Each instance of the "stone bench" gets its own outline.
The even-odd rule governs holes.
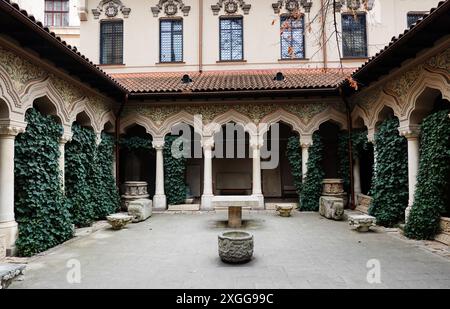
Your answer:
[[[128,214],[133,217],[132,222],[135,223],[139,222],[144,221],[149,218],[152,214],[152,200],[148,199],[137,199],[139,200],[130,201],[128,205]]]
[[[6,289],[11,283],[14,279],[15,278],[23,274],[23,270],[25,269],[26,265],[18,264],[0,264],[0,289]]]
[[[324,217],[329,219],[336,220],[341,220],[343,219],[344,211],[344,202],[343,198],[326,196],[321,196],[319,202],[319,214]]]
[[[359,232],[368,232],[370,228],[370,227],[375,226],[376,220],[376,218],[372,216],[366,215],[349,215],[348,217],[348,221],[351,228],[354,229]]]

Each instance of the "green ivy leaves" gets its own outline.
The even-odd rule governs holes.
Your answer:
[[[405,138],[399,135],[398,129],[399,123],[397,118],[385,120],[379,127],[375,136],[376,152],[376,164],[374,176],[371,189],[373,200],[369,213],[377,218],[377,224],[385,226],[393,226],[404,219],[404,211],[408,204],[408,171],[407,142]]]
[[[307,173],[305,181],[303,185],[300,200],[300,211],[318,211],[319,205],[319,200],[321,195],[322,189],[322,183],[324,176],[324,172],[322,167],[323,145],[318,131],[313,134],[313,145],[309,149],[309,155],[307,165]]]
[[[175,140],[179,138],[178,136],[167,136],[165,140],[164,153],[163,152],[164,158],[165,188],[165,192],[168,204],[175,205],[184,203],[186,198],[186,187],[185,178],[186,162],[186,158],[183,157],[179,158],[175,158],[172,154],[172,145]]]
[[[300,197],[302,189],[302,165],[301,148],[298,136],[293,136],[288,139],[286,150],[286,155],[288,159],[293,177],[297,195]]]
[[[132,152],[139,150],[146,149],[152,149],[152,142],[150,138],[144,138],[136,136],[130,136],[132,137],[121,138],[119,142],[120,147],[129,151]]]
[[[16,219],[19,224],[19,236],[16,242],[19,255],[24,256],[30,256],[48,249],[59,244],[72,237],[72,227],[69,206],[66,202],[62,192],[58,159],[60,154],[58,142],[62,132],[62,127],[49,116],[44,116],[34,109],[30,109],[25,116],[28,123],[26,132],[16,137],[15,144],[15,209]]]
[[[437,232],[441,215],[450,211],[449,201],[450,167],[450,119],[448,118],[449,110],[444,110],[432,114],[423,120],[421,127],[421,138],[420,159],[416,190],[414,201],[405,229],[405,235],[410,238],[419,239],[432,239]]]
[[[100,219],[104,219],[106,215],[115,212],[119,207],[119,195],[115,185],[115,181],[112,172],[114,141],[112,137],[106,134],[102,134],[102,141],[98,147],[96,144],[96,134],[90,129],[84,128],[74,124],[72,127],[73,136],[72,141],[66,145],[65,162],[65,177],[66,195],[70,208],[74,224],[81,227],[88,226],[95,220]]]

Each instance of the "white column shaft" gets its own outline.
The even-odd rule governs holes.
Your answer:
[[[15,136],[11,135],[0,135],[0,223],[14,221],[14,146]]]
[[[258,147],[254,147],[253,150],[253,195],[260,195],[262,194],[261,185],[261,165],[260,154],[260,150]]]
[[[156,172],[155,191],[155,195],[164,195],[164,164],[163,153],[163,149],[157,147],[156,152]]]
[[[305,181],[307,173],[307,166],[309,154],[309,146],[304,146],[306,145],[302,146],[302,174],[303,182]]]
[[[213,195],[212,180],[212,149],[207,147],[205,148],[204,149],[204,182],[203,195]]]
[[[417,181],[417,175],[419,167],[419,139],[416,137],[409,137],[408,140],[408,173],[409,195],[409,200],[408,204],[411,208],[412,204],[413,206],[415,190]]]
[[[353,175],[354,189],[355,195],[360,193],[362,192],[361,185],[360,165],[360,160],[361,159],[357,158],[353,160]]]

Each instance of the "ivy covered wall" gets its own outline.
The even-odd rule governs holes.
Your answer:
[[[298,197],[302,196],[301,195],[302,187],[302,161],[300,141],[298,136],[293,136],[288,138],[288,141],[286,147],[286,155],[288,159],[291,172],[294,180],[294,184]]]
[[[407,142],[405,138],[399,135],[398,127],[400,122],[395,118],[386,120],[381,123],[375,136],[376,152],[377,159],[376,172],[372,184],[371,194],[373,198],[373,203],[369,210],[369,214],[375,216],[378,224],[385,226],[392,226],[404,220],[404,213],[408,203],[408,167]]]
[[[72,237],[72,223],[68,204],[65,199],[62,190],[58,160],[60,156],[59,141],[63,128],[49,116],[44,116],[35,109],[30,109],[26,115],[27,127],[26,132],[16,137],[15,144],[15,211],[16,219],[19,225],[19,234],[16,244],[20,256],[30,256],[48,249],[59,244]]]
[[[165,142],[163,153],[164,159],[164,168],[165,192],[168,204],[172,205],[183,204],[185,203],[186,195],[186,187],[187,185],[185,181],[186,162],[186,158],[182,156],[177,157],[172,154],[172,146],[175,141],[180,137],[171,135],[166,137]],[[181,151],[183,151],[181,142],[178,148]]]
[[[437,232],[439,227],[440,216],[450,215],[450,126],[450,120],[448,116],[450,110],[443,110],[432,114],[423,120],[421,127],[420,161],[414,202],[405,229],[405,235],[410,238],[419,239],[432,239]]]
[[[309,155],[307,165],[307,173],[305,181],[303,184],[301,193],[300,202],[300,210],[305,211],[318,211],[319,205],[319,201],[322,191],[322,183],[324,176],[324,172],[322,166],[323,147],[320,135],[317,130],[313,135],[313,143],[309,150]]]

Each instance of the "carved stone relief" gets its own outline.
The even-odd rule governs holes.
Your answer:
[[[128,18],[129,15],[132,9],[125,7],[121,0],[103,0],[98,4],[97,8],[92,9],[92,13],[93,13],[95,19],[99,19],[100,16],[103,11],[105,15],[110,18],[115,17],[117,16],[119,11],[122,12],[124,18]]]
[[[244,0],[220,0],[216,3],[218,4],[211,5],[211,9],[212,9],[214,15],[219,15],[220,10],[223,8],[226,14],[235,14],[238,12],[238,8],[240,7],[245,15],[249,14],[249,12],[251,8],[251,4],[247,4]]]
[[[294,12],[300,9],[301,7],[307,13],[309,13],[313,3],[312,1],[304,0],[280,0],[275,3],[272,3],[272,7],[274,11],[275,14],[279,14],[283,8],[283,7],[290,13]]]
[[[183,16],[188,16],[190,11],[191,7],[184,4],[183,0],[160,0],[156,6],[152,7],[150,7],[154,17],[158,17],[159,14],[162,10],[168,16],[174,16],[178,13],[179,9],[183,14]]]

